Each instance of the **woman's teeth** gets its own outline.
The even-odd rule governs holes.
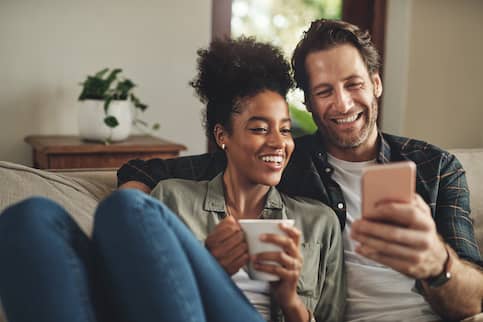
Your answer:
[[[264,156],[260,158],[263,160],[261,161],[267,162],[271,162],[282,163],[283,161],[283,157],[281,156]]]

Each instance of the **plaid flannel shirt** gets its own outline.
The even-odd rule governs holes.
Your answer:
[[[384,163],[408,160],[415,162],[417,167],[416,184],[417,193],[424,199],[429,206],[439,234],[456,252],[460,257],[483,267],[483,261],[475,239],[472,220],[470,216],[470,207],[469,192],[464,169],[455,156],[423,141],[379,133],[379,152],[377,158],[377,163]],[[331,177],[333,169],[327,161],[327,155],[319,133],[295,138],[295,150],[277,188],[288,195],[309,197],[323,202],[332,207],[339,219],[343,230],[346,218],[346,206],[340,186]],[[161,180],[169,178],[179,178],[197,180],[209,180],[225,169],[226,161],[223,151],[213,153],[166,160],[154,159],[146,161],[132,159],[118,170],[118,186],[130,180],[142,182],[152,188]]]

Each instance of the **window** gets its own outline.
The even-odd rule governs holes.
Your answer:
[[[241,36],[255,36],[258,40],[272,43],[282,49],[286,58],[290,59],[296,45],[312,21],[321,17],[333,19],[340,19],[342,14],[342,0],[232,0],[230,24],[231,36],[235,38]],[[303,92],[297,89],[289,93],[287,97],[293,122],[293,135],[297,136],[313,132],[317,129],[310,115],[305,110]]]
[[[318,18],[342,19],[357,25],[364,30],[369,30],[376,46],[383,59],[386,0],[212,0],[213,5],[212,10],[213,21],[212,26],[212,38],[228,36],[237,37],[242,35],[254,36],[261,41],[268,41],[282,48],[287,58],[290,58],[293,51],[304,30],[308,28],[310,22]],[[288,99],[294,124],[294,134],[298,135],[313,131],[316,127],[309,114],[305,112],[305,107],[303,103],[303,95],[299,90],[288,94]],[[379,104],[379,111],[381,115],[383,105]]]
[[[254,36],[261,41],[268,41],[283,49],[286,57],[290,57],[297,43],[312,21],[321,17],[335,19],[340,19],[342,12],[342,0],[233,0],[232,5],[231,28],[231,36],[236,37],[243,35],[248,36]]]

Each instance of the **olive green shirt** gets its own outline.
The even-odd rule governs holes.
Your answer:
[[[343,274],[343,253],[340,228],[338,220],[331,208],[315,200],[304,198],[292,198],[279,192],[273,186],[269,191],[264,208],[261,215],[262,219],[295,219],[295,225],[301,232],[301,253],[303,257],[303,266],[297,286],[297,292],[303,302],[313,313],[317,321],[338,321],[342,320],[345,305],[346,283]],[[226,215],[222,174],[220,174],[210,181],[192,181],[180,179],[170,179],[161,181],[150,194],[165,203],[191,230],[200,241],[204,241],[214,228]],[[283,317],[278,306],[272,306],[272,321],[284,321]]]

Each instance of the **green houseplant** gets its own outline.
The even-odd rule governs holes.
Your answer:
[[[122,69],[118,68],[114,69],[105,68],[98,72],[93,76],[87,76],[87,79],[81,83],[82,90],[78,100],[85,102],[84,112],[89,115],[83,120],[80,118],[79,122],[81,134],[85,139],[102,140],[107,143],[124,139],[128,136],[132,125],[138,126],[139,125],[149,128],[148,123],[138,118],[138,112],[144,112],[148,106],[140,101],[133,91],[137,85],[129,79],[121,76]],[[159,124],[157,123],[152,126],[152,130],[159,130]],[[134,107],[134,116],[131,115],[131,107]],[[93,129],[94,125],[101,128]],[[118,107],[121,103],[124,107]],[[93,109],[88,112],[87,109]],[[93,112],[95,107],[96,112]]]

